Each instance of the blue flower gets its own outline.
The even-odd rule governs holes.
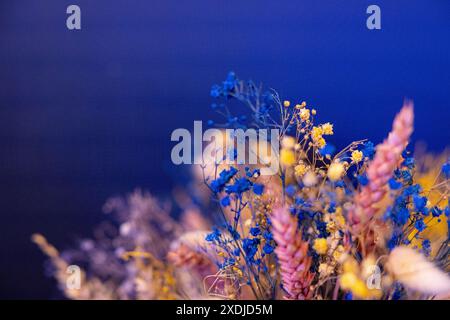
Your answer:
[[[403,225],[408,222],[410,215],[410,213],[408,209],[406,208],[401,208],[397,214],[396,217],[396,222],[397,222],[401,225]]]
[[[327,211],[330,213],[334,213],[336,210],[336,204],[334,202],[330,202],[329,207]]]
[[[421,188],[419,184],[415,184],[415,185],[408,186],[404,191],[404,194],[407,196],[415,195],[421,192]]]
[[[273,239],[273,234],[271,232],[267,231],[265,231],[263,235],[264,238],[268,241],[274,240]]]
[[[426,197],[422,197],[416,194],[416,195],[413,196],[413,200],[416,211],[421,212],[422,212],[425,207],[427,203],[427,199]]]
[[[250,234],[253,236],[258,236],[261,232],[261,231],[259,227],[252,227],[250,230]]]
[[[362,186],[366,186],[367,185],[369,181],[367,177],[367,175],[363,174],[361,175],[359,175],[357,179],[358,179],[358,181]]]
[[[388,183],[391,190],[397,190],[402,187],[402,184],[393,178],[389,179]]]
[[[254,257],[258,250],[258,246],[260,242],[261,241],[257,238],[251,238],[253,239],[248,238],[245,238],[242,243],[244,252],[245,252],[246,257],[245,257],[248,262],[253,262],[254,264]]]
[[[429,239],[424,239],[422,242],[422,247],[424,251],[425,255],[427,255],[428,256],[431,252],[431,243]]]
[[[210,92],[211,97],[216,98],[220,96],[221,92],[221,87],[217,85],[213,85]]]
[[[230,233],[234,240],[236,240],[240,239],[240,235],[238,231],[232,226],[229,224],[228,223],[226,227],[229,233]],[[235,218],[236,220],[236,215]]]
[[[415,164],[414,158],[410,157],[406,157],[408,158],[405,158],[402,164],[403,165],[409,168],[409,169],[413,169],[414,168],[414,164]]]
[[[426,224],[424,223],[423,219],[418,219],[415,223],[414,225],[416,229],[420,232],[421,232],[426,228]]]
[[[363,153],[364,157],[368,157],[368,158],[372,159],[375,153],[375,149],[373,143],[369,141],[368,141],[363,144],[363,149],[361,150]]]
[[[274,247],[267,243],[266,243],[263,248],[263,252],[266,254],[270,254],[274,251]]]
[[[407,170],[402,170],[401,172],[401,176],[405,182],[410,183],[412,183],[412,177],[411,173]]]
[[[338,180],[340,181],[335,182],[335,186],[338,187],[344,188],[345,186],[345,184],[343,180]]]
[[[210,242],[217,241],[218,241],[221,235],[221,234],[220,230],[215,227],[213,227],[213,232],[209,233],[206,237],[205,240]]]
[[[305,200],[298,196],[295,198],[295,204],[298,206],[300,206],[304,204],[305,202]]]
[[[253,183],[253,191],[256,195],[260,195],[262,194],[264,189],[264,185],[255,183],[254,185]]]
[[[216,193],[222,191],[225,186],[234,176],[238,171],[236,168],[232,167],[231,166],[229,170],[224,169],[224,170],[220,172],[219,177],[211,182],[210,186],[213,192]]]
[[[444,164],[443,163],[442,170],[442,171],[446,178],[450,178],[450,161],[449,161]]]
[[[231,201],[230,202],[230,197],[228,196],[224,196],[226,197],[222,198],[220,202],[223,207],[226,207],[230,205]]]
[[[344,300],[353,300],[353,296],[351,292],[347,292],[344,296]]]
[[[443,212],[444,211],[440,209],[440,208],[436,206],[431,209],[431,214],[432,212],[433,217],[439,217]]]
[[[235,180],[234,184],[227,186],[226,185],[225,191],[230,194],[234,193],[240,195],[244,192],[250,190],[252,183],[246,178],[240,178]]]
[[[290,185],[286,187],[285,190],[286,194],[291,197],[295,194],[296,189],[294,185]]]

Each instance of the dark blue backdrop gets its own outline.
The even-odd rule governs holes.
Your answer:
[[[107,196],[128,192],[138,185],[159,194],[167,194],[177,178],[169,162],[171,130],[180,127],[191,127],[194,119],[209,119],[210,85],[224,78],[228,70],[235,70],[241,78],[251,78],[276,88],[283,97],[306,100],[318,108],[321,120],[335,123],[335,143],[340,144],[367,137],[378,143],[389,129],[391,120],[401,105],[404,96],[412,97],[416,103],[416,129],[414,137],[427,141],[430,148],[439,152],[449,141],[450,2],[444,0],[348,1],[321,1],[313,0],[277,1],[229,0],[187,1],[171,0],[157,1],[15,0],[0,3],[0,251],[0,296],[10,298],[43,298],[55,296],[54,283],[43,276],[43,257],[29,241],[30,234],[36,231],[44,233],[59,247],[67,246],[77,235],[88,235],[93,225],[101,219],[100,207]],[[72,32],[65,28],[66,8],[71,3],[80,5],[82,12],[82,31]],[[382,9],[382,31],[368,31],[365,25],[365,9],[373,2]]]

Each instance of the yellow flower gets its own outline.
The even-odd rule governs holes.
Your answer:
[[[323,131],[322,127],[320,127],[314,126],[311,131],[311,138],[315,141],[319,140],[321,137],[322,139]]]
[[[328,248],[327,241],[325,238],[319,238],[314,240],[313,249],[319,254],[326,254]]]
[[[345,223],[345,219],[343,215],[342,214],[342,213],[338,213],[336,209],[336,212],[334,216],[334,219],[336,222],[340,227],[344,227],[346,222]],[[342,212],[342,208],[341,211]]]
[[[368,289],[364,281],[357,279],[357,281],[355,282],[350,290],[352,291],[353,295],[359,298],[365,299],[370,297],[370,294]]]
[[[351,290],[351,289],[354,285],[358,279],[356,275],[354,273],[350,272],[345,272],[340,278],[340,285],[342,289],[347,290]]]
[[[334,260],[339,261],[343,255],[343,254],[345,251],[344,247],[341,245],[339,245],[335,250],[333,253],[333,256]]]
[[[322,136],[316,143],[319,148],[323,148],[326,144],[326,142],[324,138]]]
[[[295,152],[290,149],[281,149],[280,154],[280,162],[285,166],[292,166],[296,163],[295,158]]]
[[[329,166],[327,174],[329,179],[332,181],[335,181],[340,180],[345,171],[343,164],[339,162],[334,162]]]
[[[290,105],[290,101],[286,100],[283,102],[284,107],[289,107]]]
[[[329,221],[326,225],[326,230],[331,233],[337,230],[336,225],[334,221]]]
[[[343,267],[343,271],[346,273],[359,273],[359,266],[355,259],[351,258],[349,258],[344,262]]]
[[[322,128],[323,134],[326,135],[333,135],[334,131],[333,133],[333,125],[330,123],[326,123],[321,126]]]
[[[310,110],[308,109],[302,109],[300,112],[300,118],[302,121],[306,121],[309,120],[310,116]]]
[[[342,289],[346,290],[350,290],[355,297],[360,298],[368,298],[369,296],[369,291],[367,288],[366,284],[353,273],[351,272],[345,272],[340,278],[340,284]]]
[[[295,176],[297,177],[301,177],[308,171],[308,167],[305,164],[301,163],[294,167],[295,172]]]
[[[356,163],[360,162],[363,158],[363,154],[362,151],[361,151],[356,150],[352,152],[351,157],[352,161]]]

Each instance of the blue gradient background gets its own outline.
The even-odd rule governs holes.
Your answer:
[[[93,225],[102,219],[101,206],[109,196],[128,192],[139,186],[166,197],[179,177],[179,169],[170,165],[170,132],[177,127],[191,128],[194,120],[208,120],[211,116],[209,90],[212,83],[221,81],[229,70],[234,70],[243,79],[251,78],[277,89],[284,98],[306,100],[319,110],[319,119],[335,123],[336,145],[367,137],[378,143],[389,129],[391,120],[406,96],[413,98],[416,104],[416,127],[414,138],[426,141],[431,150],[439,151],[449,144],[450,24],[450,2],[445,0],[397,1],[252,1],[219,0],[197,1],[108,1],[14,0],[0,3],[0,241],[0,298],[49,298],[58,296],[54,281],[44,278],[42,265],[44,258],[29,241],[30,234],[39,230],[60,248],[66,247],[79,235],[89,235]],[[82,8],[82,31],[69,32],[65,26],[66,6],[77,3]],[[382,31],[368,31],[365,25],[367,5],[376,3],[382,8]]]

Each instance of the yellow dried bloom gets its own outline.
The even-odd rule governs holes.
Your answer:
[[[343,164],[339,162],[334,162],[329,166],[327,174],[328,176],[328,177],[331,181],[335,181],[340,180],[343,175],[345,171]]]
[[[295,176],[298,177],[302,177],[308,170],[308,166],[302,163],[300,164],[299,164],[294,168],[295,172]]]
[[[337,261],[339,261],[343,255],[343,254],[345,251],[344,247],[341,245],[339,245],[335,250],[333,253],[333,258]]]
[[[359,273],[359,266],[356,260],[352,258],[349,258],[344,262],[343,267],[343,271],[346,273]]]
[[[296,163],[295,158],[295,153],[291,149],[287,149],[283,148],[280,152],[280,161],[282,165],[287,166],[292,166]]]
[[[286,100],[283,102],[284,107],[289,107],[290,105],[290,101]]]
[[[324,238],[319,238],[314,240],[313,249],[319,254],[326,254],[328,247],[327,240]]]
[[[308,109],[302,109],[300,112],[300,118],[302,121],[306,121],[309,120],[310,116],[310,110]]]
[[[340,285],[342,289],[347,290],[351,290],[351,289],[354,285],[358,279],[356,275],[354,273],[350,272],[345,272],[340,278]]]
[[[326,142],[324,138],[322,136],[316,143],[319,148],[323,148],[326,144]]]
[[[358,298],[367,298],[370,296],[369,291],[367,288],[366,284],[353,273],[351,272],[345,272],[340,278],[340,284],[342,289],[351,291],[354,296]]]
[[[333,129],[333,125],[330,123],[326,123],[321,126],[322,128],[323,134],[326,135],[332,135],[334,134]]]
[[[351,157],[352,161],[356,163],[360,162],[363,158],[363,154],[362,151],[361,151],[356,150],[352,152]]]
[[[312,137],[313,141],[318,141],[321,137],[322,139],[323,131],[322,127],[320,127],[314,126],[311,131],[311,139]]]

